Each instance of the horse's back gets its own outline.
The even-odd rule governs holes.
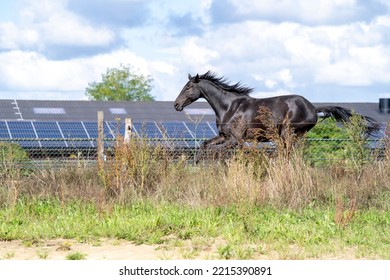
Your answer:
[[[305,132],[309,130],[316,124],[317,120],[317,112],[315,106],[304,97],[300,95],[280,95],[282,96],[268,97],[270,98],[257,99],[257,107],[264,107],[268,109],[270,114],[271,114],[279,120],[279,122],[283,122],[287,120],[291,122],[293,128],[298,132]]]
[[[303,109],[307,111],[313,111],[311,112],[317,111],[313,104],[304,97],[300,95],[281,95],[279,96],[256,99],[256,107],[264,107],[270,109],[274,113],[285,114],[292,110]]]
[[[266,98],[262,98],[256,99],[264,103],[275,104],[277,105],[283,102],[287,102],[285,103],[291,104],[295,102],[302,102],[302,104],[304,104],[315,109],[314,105],[304,97],[300,95],[294,94],[292,94],[288,95],[282,95],[271,97]]]

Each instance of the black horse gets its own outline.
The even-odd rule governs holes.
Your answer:
[[[266,131],[268,127],[261,114],[269,114],[276,130],[280,137],[283,138],[288,129],[297,136],[301,136],[315,126],[317,122],[317,113],[323,113],[324,118],[332,117],[337,121],[348,122],[353,114],[349,109],[336,106],[330,106],[316,107],[302,96],[296,95],[289,95],[258,99],[248,95],[254,90],[239,83],[231,85],[224,77],[218,77],[209,71],[203,75],[192,76],[188,75],[189,80],[181,91],[174,104],[174,108],[178,111],[182,111],[184,107],[190,104],[200,98],[205,98],[216,114],[216,123],[219,135],[211,139],[205,141],[202,145],[201,149],[212,148],[217,148],[221,151],[235,147],[246,141],[254,141],[264,142],[272,140],[267,135],[267,133],[257,133],[260,131]],[[378,129],[378,123],[372,118],[359,115],[366,120],[366,131],[371,132]]]

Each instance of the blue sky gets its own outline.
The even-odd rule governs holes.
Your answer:
[[[117,67],[121,64],[133,66],[136,72],[151,76],[154,80],[152,94],[159,100],[174,100],[187,80],[187,74],[203,73],[212,70],[234,82],[241,82],[256,89],[253,96],[260,97],[291,93],[303,95],[312,102],[377,102],[380,97],[390,96],[390,0],[264,0],[260,1],[244,0],[152,0],[148,1],[136,0],[2,0],[0,4],[0,99],[37,99],[82,100],[88,83],[99,80],[108,67]]]

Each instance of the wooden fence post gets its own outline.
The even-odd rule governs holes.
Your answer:
[[[104,125],[103,127],[104,119],[104,112],[102,111],[98,111],[98,130],[97,149],[97,155],[99,168],[103,168],[104,160]]]
[[[126,118],[125,121],[125,129],[124,142],[125,144],[129,144],[132,137],[133,122],[132,118]]]

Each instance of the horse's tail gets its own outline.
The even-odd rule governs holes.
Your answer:
[[[370,117],[366,116],[353,112],[349,109],[337,106],[322,106],[316,108],[317,112],[321,112],[324,114],[323,118],[327,118],[331,117],[335,119],[336,121],[341,122],[350,122],[350,118],[354,115],[362,117],[366,122],[365,132],[370,134],[380,129],[380,124],[374,119]]]

